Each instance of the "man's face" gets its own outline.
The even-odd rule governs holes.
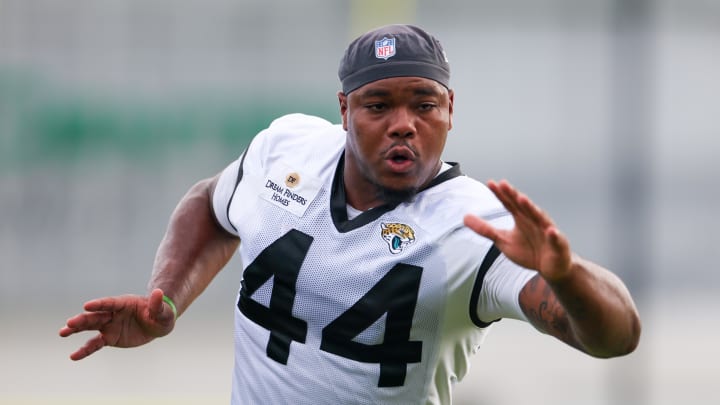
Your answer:
[[[399,77],[379,80],[365,85],[348,94],[338,93],[343,126],[347,133],[345,160],[345,180],[348,202],[356,208],[364,210],[391,200],[408,200],[437,174],[448,133],[452,126],[453,92],[433,80],[416,77]]]

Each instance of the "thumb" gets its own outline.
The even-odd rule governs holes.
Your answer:
[[[467,214],[464,218],[464,224],[469,228],[475,232],[495,242],[497,240],[498,236],[495,228],[490,225],[489,223],[477,216],[472,214]]]
[[[152,290],[148,298],[148,317],[147,332],[154,337],[164,336],[170,333],[174,327],[177,317],[170,303],[171,301],[166,302],[164,293],[161,289],[157,288]]]
[[[546,232],[547,237],[550,243],[552,248],[557,252],[566,253],[570,251],[570,247],[567,239],[558,229],[554,227],[550,227]]]
[[[164,293],[161,289],[157,288],[150,292],[148,299],[148,307],[149,313],[151,318],[155,319],[159,319],[164,317],[166,311],[170,311],[169,307],[167,310],[164,302],[163,301]]]

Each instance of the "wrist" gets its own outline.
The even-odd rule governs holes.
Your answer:
[[[555,285],[559,286],[571,282],[579,272],[581,272],[583,268],[583,259],[574,253],[572,253],[568,261],[565,265],[560,266],[547,275],[543,275],[543,278],[551,285]]]
[[[167,303],[168,305],[171,309],[173,313],[175,321],[176,320],[177,320],[178,315],[177,308],[175,304],[172,300],[172,299],[168,297],[169,296],[163,294],[163,302]]]

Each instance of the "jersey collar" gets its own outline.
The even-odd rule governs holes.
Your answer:
[[[347,204],[343,172],[344,164],[344,151],[339,158],[335,172],[331,190],[330,203],[330,209],[333,222],[336,228],[339,232],[344,233],[356,229],[377,219],[381,216],[397,207],[398,203],[380,205],[364,212],[351,220],[348,219],[347,212]],[[453,162],[445,162],[452,166],[452,167],[436,176],[420,193],[441,183],[462,175],[459,163]]]

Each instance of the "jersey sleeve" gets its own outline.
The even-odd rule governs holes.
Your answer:
[[[228,165],[222,172],[216,185],[213,194],[212,200],[213,212],[218,223],[228,232],[234,235],[238,235],[237,231],[230,221],[229,216],[229,208],[239,181],[242,174],[240,170],[245,153],[241,157]]]
[[[479,320],[485,323],[489,323],[504,318],[528,321],[520,306],[519,299],[520,292],[525,285],[538,272],[517,265],[506,257],[493,246],[485,256],[490,256],[494,249],[497,254],[485,273],[477,302],[476,313]],[[513,227],[512,217],[508,215],[492,222],[496,226],[503,228]]]
[[[242,155],[223,170],[213,193],[213,211],[218,223],[227,231],[234,235],[239,236],[238,231],[230,219],[230,207],[236,195],[238,187],[244,175],[262,175],[268,166],[282,155],[281,150],[287,150],[307,142],[304,135],[334,127],[330,122],[322,118],[301,114],[289,114],[276,119],[265,129],[259,132],[252,140]]]
[[[518,319],[528,321],[519,304],[519,293],[525,285],[537,272],[519,266],[500,254],[486,273],[478,301],[478,318],[486,323],[503,318]]]

